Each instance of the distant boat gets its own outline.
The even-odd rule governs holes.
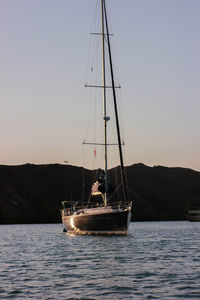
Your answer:
[[[95,33],[101,36],[102,52],[102,84],[94,87],[103,89],[103,119],[102,117],[104,136],[104,143],[88,143],[88,144],[101,145],[104,147],[104,169],[100,178],[94,183],[90,189],[90,193],[89,198],[86,204],[80,201],[75,204],[72,200],[62,202],[64,207],[61,211],[62,221],[65,228],[62,230],[70,234],[117,234],[126,235],[128,230],[129,224],[131,217],[131,203],[128,198],[128,192],[123,160],[122,147],[123,143],[121,139],[117,105],[113,69],[110,42],[110,34],[109,32],[105,0],[100,0],[101,8],[101,33]],[[109,87],[112,91],[114,113],[117,135],[117,144],[119,151],[119,156],[121,175],[121,182],[113,190],[108,173],[108,146],[110,145],[107,139],[107,124],[110,119],[106,112],[107,105],[106,102],[106,94]],[[115,199],[115,194],[119,187],[122,188],[121,199]],[[107,83],[105,74],[106,70],[109,70],[111,85]],[[108,56],[108,60],[105,59],[105,52]],[[96,147],[93,154],[96,155]],[[108,61],[108,66],[106,67],[106,61]]]
[[[200,222],[200,207],[192,207],[188,209],[188,213],[187,218],[190,222]]]

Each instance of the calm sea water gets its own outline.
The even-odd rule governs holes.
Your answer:
[[[178,222],[140,222],[138,223],[131,223],[129,235],[125,237],[119,236],[69,236],[62,233],[62,224],[34,225],[0,225],[0,299],[125,299],[200,299],[200,223]]]

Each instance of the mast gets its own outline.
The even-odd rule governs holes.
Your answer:
[[[104,176],[105,184],[104,203],[105,207],[107,207],[108,187],[108,166],[107,159],[108,161],[107,148],[107,122],[108,122],[110,118],[107,116],[105,115],[107,114],[106,109],[106,84],[105,65],[105,35],[104,30],[105,32],[104,26],[105,28],[104,21],[104,5],[103,0],[101,0],[101,27],[102,35],[101,33],[102,45],[102,74],[103,94],[103,110],[104,130]]]
[[[126,178],[125,174],[123,158],[122,149],[121,139],[120,132],[119,122],[117,104],[116,97],[115,86],[114,77],[112,60],[110,42],[109,31],[108,27],[107,14],[106,9],[105,0],[101,0],[102,4],[102,7],[104,11],[105,17],[106,33],[108,45],[108,50],[110,66],[111,77],[113,94],[114,105],[115,115],[116,125],[117,131],[117,135],[119,148],[119,152],[121,169],[121,175],[124,193],[125,202],[128,203],[128,194]]]

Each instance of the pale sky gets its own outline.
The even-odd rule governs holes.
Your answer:
[[[83,165],[82,142],[85,137],[87,113],[88,110],[84,85],[88,80],[87,75],[90,35],[97,0],[0,0],[0,138],[0,164],[14,165],[28,163],[63,163],[66,159],[71,165]],[[128,165],[141,162],[150,166],[157,165],[192,168],[200,171],[200,4],[200,0],[107,0],[111,30],[114,34],[112,48],[116,64],[116,82],[122,86],[119,103],[123,121],[123,129],[126,146],[125,164]]]

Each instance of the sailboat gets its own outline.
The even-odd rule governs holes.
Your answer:
[[[188,213],[186,217],[187,217],[187,219],[191,222],[200,222],[200,206],[194,206],[196,207],[191,207],[188,209]]]
[[[63,231],[69,234],[78,234],[82,235],[93,234],[108,234],[127,235],[129,225],[131,218],[131,209],[132,203],[129,201],[127,183],[124,166],[122,147],[123,143],[121,139],[116,94],[111,49],[107,15],[106,2],[105,0],[100,0],[101,12],[101,33],[95,33],[101,36],[102,52],[102,85],[95,87],[103,89],[103,115],[104,141],[102,144],[104,148],[104,169],[101,176],[97,181],[93,183],[87,203],[74,204],[72,200],[62,202],[64,207],[61,211],[62,220],[64,228]],[[120,199],[113,201],[113,195],[118,187],[112,190],[108,171],[108,146],[109,146],[107,134],[107,124],[110,118],[107,114],[106,92],[109,87],[112,91],[112,94],[116,128],[117,134],[117,146],[119,151],[120,167],[120,172],[122,191]],[[105,73],[109,68],[111,85],[107,85]],[[108,69],[105,65],[105,53],[107,53],[108,58]]]

